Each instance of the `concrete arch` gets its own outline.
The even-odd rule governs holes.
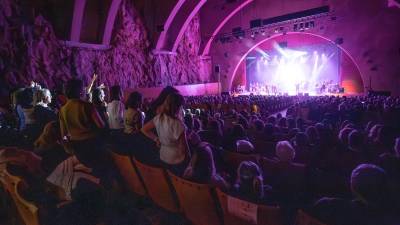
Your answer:
[[[246,6],[250,3],[254,1],[255,0],[243,0],[232,3],[230,4],[232,5],[227,5],[227,9],[223,11],[219,12],[222,14],[219,14],[214,17],[212,17],[213,21],[207,22],[202,22],[202,24],[207,24],[206,30],[202,30],[203,35],[207,35],[211,34],[210,36],[206,37],[206,40],[202,44],[199,51],[202,56],[207,56],[209,53],[211,45],[214,40],[214,39],[224,26],[229,20]],[[200,19],[204,20],[210,17],[207,15],[209,14],[209,10],[205,9],[203,13],[206,15]],[[213,1],[208,1],[211,2]]]
[[[164,26],[164,30],[158,39],[156,46],[156,51],[162,51],[175,52],[182,37],[187,27],[194,16],[199,12],[201,8],[208,0],[202,0],[198,1],[194,0],[179,0],[171,12]]]

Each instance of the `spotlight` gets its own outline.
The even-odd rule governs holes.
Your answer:
[[[255,33],[253,31],[250,36],[252,37],[250,38],[254,38],[255,37]]]
[[[277,27],[274,31],[274,33],[279,33],[279,31]]]
[[[262,30],[261,33],[262,36],[265,36],[266,35],[265,30]]]

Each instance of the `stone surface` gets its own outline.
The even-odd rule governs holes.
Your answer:
[[[108,85],[120,84],[124,88],[159,86],[171,84],[199,83],[210,80],[210,72],[211,64],[207,61],[202,60],[198,55],[198,51],[200,44],[200,20],[198,15],[192,20],[179,45],[176,55],[154,55],[151,48],[152,44],[149,39],[143,21],[132,5],[131,1],[123,0],[114,27],[111,48],[107,50],[98,50],[76,47],[68,47],[56,38],[52,26],[46,19],[36,14],[32,21],[28,21],[29,16],[22,9],[20,1],[16,0],[0,0],[0,39],[0,80],[11,88],[28,84],[32,79],[50,88],[56,87],[72,77],[77,76],[88,82],[94,73],[99,74],[99,82]]]

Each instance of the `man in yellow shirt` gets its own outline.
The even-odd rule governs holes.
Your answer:
[[[60,121],[61,136],[71,149],[81,163],[91,168],[95,167],[100,163],[104,150],[104,146],[100,137],[100,136],[105,125],[97,111],[91,103],[81,100],[81,97],[84,93],[83,82],[78,79],[70,79],[66,86],[66,95],[68,99],[67,103],[61,108],[59,113]]]

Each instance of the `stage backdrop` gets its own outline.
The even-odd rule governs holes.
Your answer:
[[[340,57],[341,51],[335,44],[327,43],[314,44],[310,45],[298,46],[291,48],[286,48],[286,42],[275,42],[270,50],[257,49],[247,56],[246,61],[246,81],[247,89],[254,85],[263,86],[276,86],[277,91],[280,93],[297,94],[297,92],[316,94],[323,83],[336,84],[341,83],[339,73]]]

